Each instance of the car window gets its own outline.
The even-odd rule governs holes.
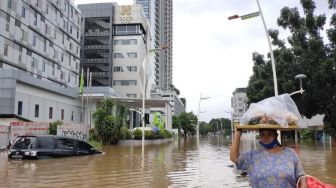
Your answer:
[[[55,144],[54,139],[55,138],[49,137],[39,137],[38,140],[38,148],[43,149],[54,149]]]
[[[75,148],[74,145],[75,147],[74,143],[75,144],[73,140],[71,139],[63,138],[59,138],[61,139],[57,139],[57,148],[62,149],[73,149]]]
[[[35,147],[36,143],[36,137],[18,137],[14,145],[13,144],[13,149],[31,149]]]
[[[89,150],[93,147],[87,143],[83,141],[78,141],[79,143],[77,144],[79,144],[78,148],[82,150]]]

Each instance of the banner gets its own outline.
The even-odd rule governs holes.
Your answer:
[[[79,139],[84,141],[88,141],[89,139],[89,125],[80,124],[64,123],[66,124],[58,125],[57,128],[57,134],[58,136],[62,136],[74,138]]]

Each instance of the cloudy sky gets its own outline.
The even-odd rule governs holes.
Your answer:
[[[226,112],[230,111],[232,92],[238,87],[246,87],[248,83],[249,78],[252,74],[252,53],[257,52],[265,54],[269,51],[266,36],[261,17],[252,18],[244,21],[237,19],[228,21],[227,17],[235,14],[242,15],[258,11],[258,7],[255,0],[174,0],[173,5],[174,9],[173,40],[173,83],[181,92],[181,97],[185,97],[187,101],[187,111],[192,111],[197,115],[200,94],[210,98],[201,102],[201,110],[205,113],[201,113],[200,119],[204,121],[208,121],[213,118],[225,117],[229,118],[230,114]],[[266,22],[268,28],[278,29],[276,21],[280,14],[280,9],[285,6],[294,7],[298,7],[301,11],[299,0],[259,0]],[[317,8],[316,13],[326,13],[327,17],[331,12],[327,7],[327,0],[315,0]],[[103,2],[116,2],[119,4],[132,4],[133,0],[95,0],[94,3]],[[75,0],[76,4],[88,3],[93,2],[92,0]],[[281,38],[285,39],[289,32],[279,29],[281,33]]]

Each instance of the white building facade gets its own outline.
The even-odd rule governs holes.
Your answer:
[[[47,1],[37,0],[8,0],[4,1],[0,1],[0,26],[0,48],[0,83],[0,91],[2,94],[0,98],[0,114],[3,116],[18,116],[31,121],[50,121],[59,120],[78,122],[80,121],[81,108],[76,101],[78,96],[79,70],[80,36],[80,21],[81,17],[80,12],[75,6],[73,1],[65,0],[51,0]]]
[[[149,63],[149,53],[150,43],[149,26],[142,9],[141,5],[133,5],[129,6],[117,6],[115,9],[114,32],[113,41],[113,57],[114,61],[113,68],[113,88],[127,97],[134,98],[143,98],[143,90],[145,89],[147,95],[150,89],[148,85],[151,72],[151,67]]]

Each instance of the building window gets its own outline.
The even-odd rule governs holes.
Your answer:
[[[43,46],[43,51],[46,52],[47,47],[47,43],[46,45],[47,41],[48,40],[44,39]]]
[[[11,9],[12,5],[12,0],[7,0],[7,4],[9,9]]]
[[[114,53],[114,58],[124,58],[122,53]]]
[[[31,67],[33,68],[37,68],[38,66],[38,61],[34,58],[32,57]]]
[[[62,52],[61,56],[61,60],[63,63],[64,59],[64,54]]]
[[[135,80],[114,80],[113,83],[113,85],[128,86],[133,85],[137,85],[137,81]]]
[[[135,39],[127,39],[125,40],[114,40],[114,45],[136,45],[137,44],[137,40]]]
[[[64,120],[64,109],[62,109],[61,112],[61,120]]]
[[[133,58],[137,58],[137,53],[135,52],[129,52],[131,53],[127,53],[129,59],[130,57],[132,59]]]
[[[117,35],[127,35],[142,34],[142,31],[140,29],[140,25],[116,25],[114,28],[114,34]]]
[[[48,4],[46,5],[46,14],[48,14],[49,13],[49,5]],[[47,2],[48,3],[48,2]]]
[[[72,26],[70,26],[70,34],[72,34]]]
[[[121,66],[115,66],[114,68],[114,72],[124,72]]]
[[[127,66],[128,71],[131,72],[137,72],[137,67],[135,66]]]
[[[46,64],[47,63],[43,62],[42,67],[42,71],[45,72],[45,68]]]
[[[71,121],[74,121],[74,111],[72,111],[71,116]]]
[[[27,17],[26,16],[26,8],[22,7],[21,12],[22,19],[23,18]]]
[[[15,20],[15,26],[19,27],[20,29],[21,27],[21,22],[19,20]]]
[[[6,17],[6,31],[9,32],[10,24],[10,15],[7,14]]]
[[[35,48],[36,44],[36,36],[33,36],[32,44]]]
[[[4,55],[7,56],[8,54],[8,45],[6,44],[4,44]]]
[[[127,97],[132,98],[136,98],[138,96],[135,94],[126,94]]]
[[[21,38],[21,40],[24,40],[24,33],[25,33],[23,29],[21,29],[21,35],[22,33]]]
[[[35,117],[38,118],[39,116],[39,105],[37,104],[35,104]]]
[[[34,25],[37,26],[37,12],[34,12]]]
[[[18,101],[18,110],[17,114],[20,115],[22,115],[23,107],[23,102],[22,101]]]
[[[53,108],[51,107],[49,107],[49,119],[52,119],[53,117]]]
[[[45,25],[45,33],[48,34],[48,26],[46,22]]]

